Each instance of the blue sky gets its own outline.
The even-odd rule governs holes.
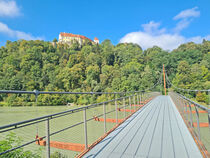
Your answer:
[[[106,0],[40,0],[0,0],[0,45],[4,45],[6,40],[27,39],[25,40],[42,39],[48,41],[58,38],[59,32],[66,32],[84,35],[92,39],[97,36],[101,42],[105,39],[110,39],[114,45],[120,42],[130,42],[137,43],[145,49],[157,45],[167,50],[172,50],[182,43],[193,41],[197,43],[202,42],[203,38],[210,40],[210,12],[209,8],[210,4],[210,0],[158,0]]]

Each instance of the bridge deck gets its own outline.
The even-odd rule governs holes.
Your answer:
[[[133,115],[103,140],[87,153],[84,157],[115,157],[113,158],[122,157],[135,157],[168,158],[177,157],[186,158],[184,157],[197,158],[202,157],[202,156],[198,148],[180,115],[173,102],[169,96],[159,96],[153,100]]]

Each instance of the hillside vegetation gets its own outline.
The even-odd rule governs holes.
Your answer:
[[[36,40],[32,41],[19,40],[14,42],[7,41],[6,45],[0,48],[0,90],[20,90],[59,91],[88,92],[92,91],[97,92],[104,91],[108,92],[121,91],[137,91],[151,87],[159,80],[162,69],[162,64],[164,64],[170,81],[177,87],[188,89],[210,89],[210,41],[205,41],[201,44],[189,43],[181,45],[176,49],[171,52],[167,52],[156,46],[143,51],[141,47],[135,44],[128,43],[126,44],[119,44],[115,46],[108,40],[103,41],[100,45],[93,45],[87,41],[81,48],[77,42],[71,46],[58,44],[55,48],[50,42]],[[38,99],[40,105],[61,105],[70,102],[75,102],[79,104],[87,104],[94,100],[101,101],[105,99],[105,95],[98,96],[82,95],[69,95],[68,97],[64,95],[40,95]],[[34,101],[34,95],[12,95],[0,94],[0,105],[10,106],[25,105],[32,105]],[[208,97],[206,93],[192,93],[185,93],[186,96],[197,99],[197,101],[208,103]],[[159,85],[156,89],[160,89]]]

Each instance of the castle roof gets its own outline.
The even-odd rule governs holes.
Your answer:
[[[95,40],[99,40],[96,36],[94,39]]]
[[[89,41],[93,41],[92,40],[82,35],[78,35],[70,33],[65,33],[61,32],[60,35],[64,37],[76,37],[89,40]]]

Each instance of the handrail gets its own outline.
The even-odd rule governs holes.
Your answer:
[[[40,91],[36,90],[32,91],[27,91],[11,90],[0,90],[0,93],[15,94],[32,94],[36,95],[43,94],[126,94],[135,93],[146,92],[146,90],[133,91],[125,92],[63,92],[47,91]]]
[[[210,113],[210,109],[209,109],[206,107],[193,101],[186,97],[178,93],[177,93],[179,96],[188,101],[192,103],[196,106],[202,109],[203,110],[208,111],[206,112]]]
[[[7,128],[9,128],[13,127],[17,128],[18,125],[20,125],[33,122],[37,121],[41,122],[46,120],[48,118],[53,119],[55,117],[59,117],[64,116],[61,114],[72,114],[72,113],[81,111],[85,109],[90,109],[101,105],[115,101],[122,100],[124,98],[128,98],[132,96],[125,96],[127,97],[122,97],[118,98],[103,102],[93,104],[86,106],[73,109],[57,113],[53,114],[40,117],[32,119],[19,122],[7,125],[1,126],[0,125],[0,130]],[[0,132],[1,134],[1,130]],[[60,115],[62,116],[59,116]]]
[[[42,139],[46,138],[46,149],[49,153],[50,149],[49,151],[50,145],[49,147],[50,142],[49,137],[57,134],[64,131],[82,124],[84,124],[84,128],[87,128],[87,122],[93,120],[94,120],[94,116],[88,116],[88,119],[85,114],[86,114],[86,110],[100,106],[104,106],[103,107],[103,112],[98,115],[95,116],[98,117],[104,116],[106,119],[106,115],[110,113],[117,112],[118,112],[118,107],[120,108],[122,107],[125,108],[129,106],[131,109],[131,97],[133,97],[133,104],[137,102],[141,103],[141,96],[140,94],[133,94],[129,96],[125,96],[102,102],[89,105],[60,112],[49,115],[44,116],[35,118],[33,119],[23,121],[11,124],[2,126],[0,126],[0,134],[5,132],[9,132],[9,131],[18,129],[22,128],[42,122],[45,122],[46,128],[45,126],[46,134],[41,137]],[[50,127],[49,126],[51,123],[50,124],[49,120],[68,115],[75,113],[81,111],[83,111],[83,121],[80,121],[67,126],[64,127],[66,128],[57,129],[56,131],[52,131],[52,133],[49,132]],[[9,149],[0,153],[0,155],[2,155],[13,151],[23,147],[31,144],[39,140],[36,138],[29,137],[31,138],[26,141],[28,142],[23,142],[23,144],[16,147],[11,147],[11,149]],[[113,108],[113,110],[109,111],[106,112],[105,108],[108,103],[109,105],[112,101],[114,103]],[[145,95],[143,100],[149,97],[158,95],[156,93],[152,93],[148,95]],[[87,138],[87,130],[85,130],[85,141]],[[120,105],[116,102],[118,101],[123,102],[121,107]],[[106,121],[104,121],[104,129],[106,129]],[[128,99],[130,100],[127,100],[129,105],[126,105],[125,100]],[[118,114],[116,113],[116,120],[118,120]],[[126,116],[125,112],[123,116]],[[134,96],[139,96],[140,95],[140,97],[136,97]],[[33,93],[28,91],[27,91],[29,93]],[[115,122],[118,124],[118,121]],[[37,135],[38,137],[38,132]],[[88,143],[87,141],[86,144]]]

